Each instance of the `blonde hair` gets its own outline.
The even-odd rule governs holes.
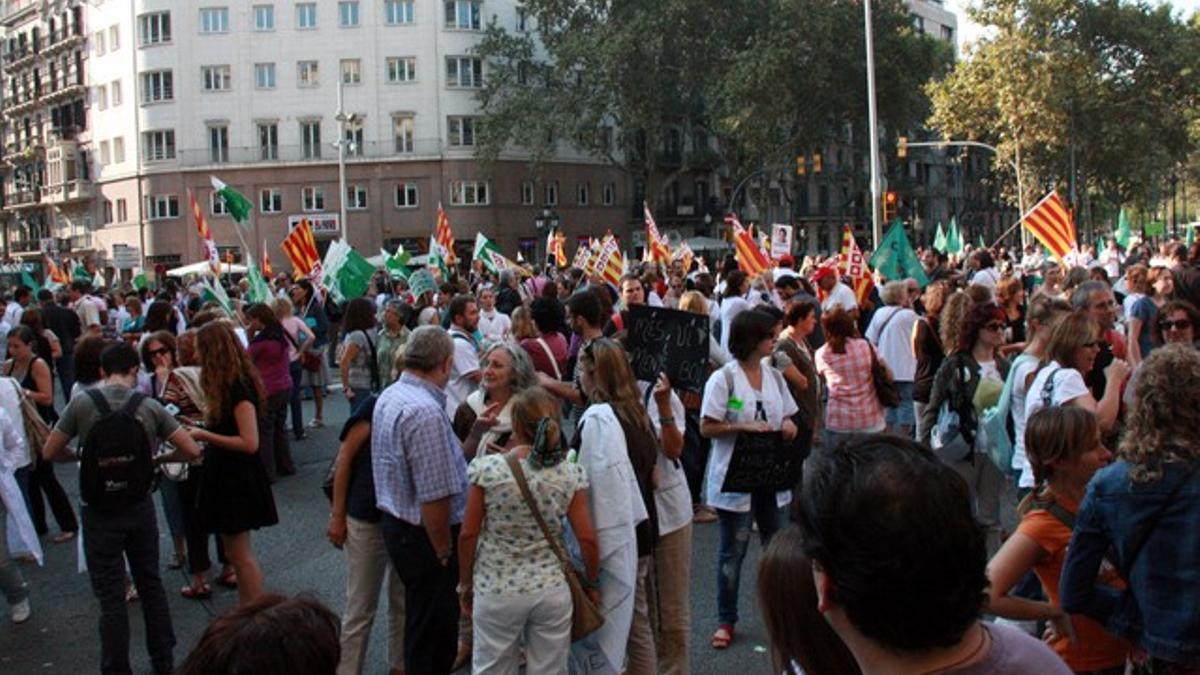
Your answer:
[[[1135,402],[1126,419],[1126,433],[1120,445],[1119,457],[1131,464],[1130,477],[1135,482],[1144,483],[1156,481],[1162,477],[1165,463],[1184,463],[1200,459],[1200,354],[1192,346],[1172,344],[1157,348],[1142,362],[1135,387]]]
[[[287,297],[278,297],[271,303],[271,307],[277,318],[282,321],[284,319],[294,315],[294,307],[292,302]]]
[[[679,310],[708,315],[708,304],[706,299],[703,294],[698,291],[692,290],[682,294],[679,301]]]
[[[530,338],[536,338],[540,335],[532,318],[531,310],[525,306],[520,306],[513,311],[511,317],[511,330],[513,337],[519,340]]]

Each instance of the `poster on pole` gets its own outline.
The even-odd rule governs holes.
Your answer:
[[[793,226],[784,224],[772,224],[771,247],[771,257],[776,260],[785,255],[789,255],[792,253],[793,241]]]

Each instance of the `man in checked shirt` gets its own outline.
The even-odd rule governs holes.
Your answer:
[[[459,606],[456,590],[458,565],[455,544],[463,517],[467,487],[467,467],[464,454],[445,411],[445,387],[451,375],[454,347],[451,336],[441,327],[423,326],[414,331],[406,344],[406,368],[400,379],[380,394],[372,420],[372,465],[377,507],[383,512],[382,525],[385,546],[405,589],[405,672],[409,675],[443,675],[450,672],[455,657]]]

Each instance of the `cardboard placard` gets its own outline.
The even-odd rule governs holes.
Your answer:
[[[730,493],[745,493],[766,489],[777,491],[793,488],[799,479],[803,459],[794,444],[784,442],[781,431],[767,432],[739,432],[721,490]]]
[[[709,316],[665,308],[638,305],[628,309],[626,345],[631,355],[634,374],[640,380],[655,382],[659,373],[666,372],[672,387],[701,392],[708,377],[710,324]]]

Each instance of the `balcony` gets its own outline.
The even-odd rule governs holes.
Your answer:
[[[47,76],[42,78],[41,86],[44,93],[40,99],[46,104],[51,104],[74,95],[81,95],[86,92],[86,87],[83,69],[72,66],[67,71],[56,73],[54,78]]]
[[[89,233],[78,234],[61,240],[59,244],[60,251],[68,251],[77,252],[94,250],[93,234]]]
[[[21,239],[14,239],[9,242],[10,253],[18,254],[21,253],[39,253],[41,250],[40,241],[35,239],[19,240]]]
[[[30,64],[39,55],[35,45],[32,49],[29,45],[24,45],[23,48],[19,48],[6,53],[4,56],[4,64],[7,70],[12,70],[18,69]]]
[[[83,43],[86,39],[82,30],[78,25],[70,28],[61,28],[48,35],[44,51],[47,56],[50,56]]]
[[[6,193],[5,208],[6,211],[14,211],[33,207],[39,205],[41,196],[39,188],[28,188],[12,190]]]
[[[338,151],[327,142],[323,142],[318,146],[291,145],[259,146],[232,146],[215,153],[209,148],[177,149],[174,159],[144,159],[148,162],[167,164],[177,162],[179,166],[192,167],[219,165],[256,165],[278,163],[296,163],[300,162],[329,163],[337,161]],[[426,160],[439,157],[446,151],[460,149],[446,147],[438,138],[417,139],[402,146],[412,149],[407,152],[396,152],[397,146],[394,140],[365,142],[358,147],[356,152],[346,152],[346,160],[348,164],[369,160],[401,161]],[[214,162],[214,157],[223,158],[227,161]],[[312,156],[314,150],[319,151],[320,156]],[[469,152],[473,148],[461,148]]]
[[[42,191],[43,201],[48,204],[63,205],[91,200],[93,196],[93,184],[91,180],[75,179],[56,185],[44,185]]]

